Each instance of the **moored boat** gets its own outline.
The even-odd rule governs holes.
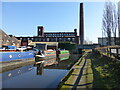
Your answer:
[[[38,55],[35,55],[35,62],[36,60],[35,64],[45,63],[44,64],[43,66],[45,67],[48,66],[55,64],[58,64],[59,60],[61,60],[59,61],[65,60],[69,58],[69,51],[67,50],[56,50],[58,51],[52,50],[46,50],[43,52],[44,51],[39,51]]]
[[[35,61],[47,60],[55,58],[61,58],[67,56],[68,57],[70,55],[68,50],[56,50],[58,51],[54,50],[46,50],[43,52],[44,51],[39,51],[38,55],[35,55]]]
[[[60,50],[59,57],[60,58],[67,56],[69,56],[70,55],[69,50]]]
[[[0,52],[0,56],[3,58],[0,58],[0,62],[3,62],[15,60],[22,60],[32,58],[34,58],[34,53],[32,52]]]
[[[9,46],[9,48],[7,49],[3,49],[5,48],[0,49],[0,53],[1,59],[0,57],[0,62],[6,62],[16,60],[22,60],[34,58],[34,52],[26,51],[21,51],[23,52],[19,51],[16,51],[15,47],[14,49],[13,46]]]
[[[35,55],[35,61],[47,60],[51,59],[56,58],[56,51],[52,50],[47,50],[43,51],[39,50],[38,55]]]

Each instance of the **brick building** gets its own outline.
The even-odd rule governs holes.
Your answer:
[[[23,46],[27,46],[28,44],[28,40],[31,40],[33,42],[72,42],[78,44],[79,44],[79,36],[77,34],[77,29],[73,29],[75,30],[72,32],[44,32],[44,27],[42,26],[38,26],[37,32],[37,36],[29,37],[15,37],[19,40],[21,40],[21,45]]]
[[[19,47],[20,45],[20,40],[19,40],[13,36],[11,35],[7,35],[4,31],[0,29],[0,47],[4,46],[5,45],[11,45]]]

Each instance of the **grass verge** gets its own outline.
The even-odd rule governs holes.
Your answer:
[[[96,88],[109,89],[113,89],[120,88],[120,62],[119,62],[116,60],[106,56],[102,55],[98,52],[93,52],[95,53],[91,53],[90,58],[92,63],[93,75],[93,89]]]

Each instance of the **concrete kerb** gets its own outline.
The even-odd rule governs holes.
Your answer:
[[[63,79],[62,78],[57,88],[59,90],[62,86],[68,79],[71,75],[77,66],[79,66],[83,60],[83,59],[87,54],[88,53],[84,53],[84,55],[78,60],[79,61],[75,63],[70,70],[65,76]]]

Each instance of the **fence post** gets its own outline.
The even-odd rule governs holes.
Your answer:
[[[117,59],[119,56],[118,48],[116,48]]]
[[[111,58],[111,48],[109,48],[109,55]]]

